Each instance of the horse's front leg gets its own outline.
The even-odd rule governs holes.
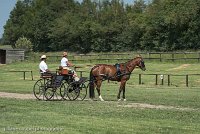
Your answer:
[[[121,92],[123,89],[123,100],[125,97],[125,87],[126,81],[121,81],[121,82],[119,90],[117,98],[119,102],[120,100],[121,102],[120,94],[121,96]]]
[[[100,80],[101,81],[97,81],[97,89],[96,87],[99,97],[99,98],[101,101],[105,101],[104,100],[101,95],[100,90],[100,86],[101,88],[102,81]]]
[[[122,89],[121,91],[121,87],[120,85],[119,91],[117,97],[118,101],[121,101],[120,96]]]
[[[126,84],[125,82],[123,89],[123,100],[126,101],[125,96],[125,88]]]

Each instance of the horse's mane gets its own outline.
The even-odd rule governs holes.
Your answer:
[[[125,64],[126,64],[136,59],[141,58],[143,57],[141,55],[137,55],[135,58],[131,59],[124,63]]]

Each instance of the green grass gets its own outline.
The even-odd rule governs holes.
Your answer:
[[[200,90],[198,86],[200,81],[200,76],[191,76],[189,79],[190,83],[188,88],[185,85],[185,78],[173,76],[171,79],[172,85],[168,86],[165,78],[164,85],[160,85],[160,78],[158,81],[158,85],[155,85],[155,80],[154,76],[143,75],[142,78],[143,85],[138,85],[138,74],[150,74],[154,73],[163,74],[192,74],[199,73],[200,63],[191,63],[185,67],[183,63],[157,62],[146,62],[146,66],[147,70],[144,72],[139,69],[134,70],[130,80],[127,82],[126,93],[127,102],[118,102],[116,97],[118,92],[119,83],[115,82],[110,82],[104,81],[102,87],[102,96],[107,102],[93,101],[46,101],[10,99],[0,98],[0,133],[4,134],[7,133],[53,133],[72,134],[93,133],[102,134],[128,134],[132,133],[143,134],[155,133],[172,134],[196,134],[200,133]],[[18,62],[7,65],[0,65],[0,91],[22,93],[32,93],[32,89],[34,84],[39,77],[38,67],[39,61],[32,62]],[[151,104],[156,106],[161,105],[168,107],[172,106],[175,108],[169,109],[131,107],[134,103]],[[92,63],[77,63],[76,66],[83,66],[79,69],[86,71],[83,75],[88,77],[91,67]],[[23,74],[19,72],[8,72],[12,70],[32,70],[34,75],[34,81],[31,80],[31,76],[27,72],[26,80],[23,80]],[[59,67],[59,62],[50,62],[48,65],[50,70],[54,71]],[[190,110],[182,110],[176,108],[187,108]]]
[[[165,110],[157,109],[146,109],[123,107],[119,107],[119,105],[125,105],[131,102],[118,102],[78,101],[52,101],[44,102],[46,101],[24,100],[4,99],[0,99],[1,103],[0,102],[1,111],[0,117],[1,121],[0,126],[0,133],[10,133],[14,131],[14,133],[27,133],[34,132],[34,129],[45,129],[43,130],[38,130],[37,134],[38,133],[50,133],[49,130],[53,128],[58,130],[54,133],[92,133],[90,134],[97,133],[101,134],[104,133],[110,133],[112,134],[117,133],[122,134],[139,133],[143,134],[154,133],[171,133],[186,134],[191,133],[196,134],[200,132],[200,112],[198,111]],[[26,132],[24,129],[32,129]]]

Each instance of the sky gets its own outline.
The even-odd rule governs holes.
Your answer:
[[[4,28],[3,28],[9,18],[10,13],[13,9],[14,8],[17,1],[18,0],[0,0],[0,38],[2,37],[4,30]],[[125,3],[133,4],[133,1],[135,0],[124,0]],[[83,0],[77,0],[81,2]]]

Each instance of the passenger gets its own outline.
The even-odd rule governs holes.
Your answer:
[[[68,54],[67,52],[63,52],[63,56],[61,60],[61,65],[63,69],[67,69],[68,71],[72,71],[74,80],[77,81],[79,81],[79,76],[78,78],[77,73],[73,70],[68,67],[72,67],[74,65],[70,62],[69,61],[67,58]]]

